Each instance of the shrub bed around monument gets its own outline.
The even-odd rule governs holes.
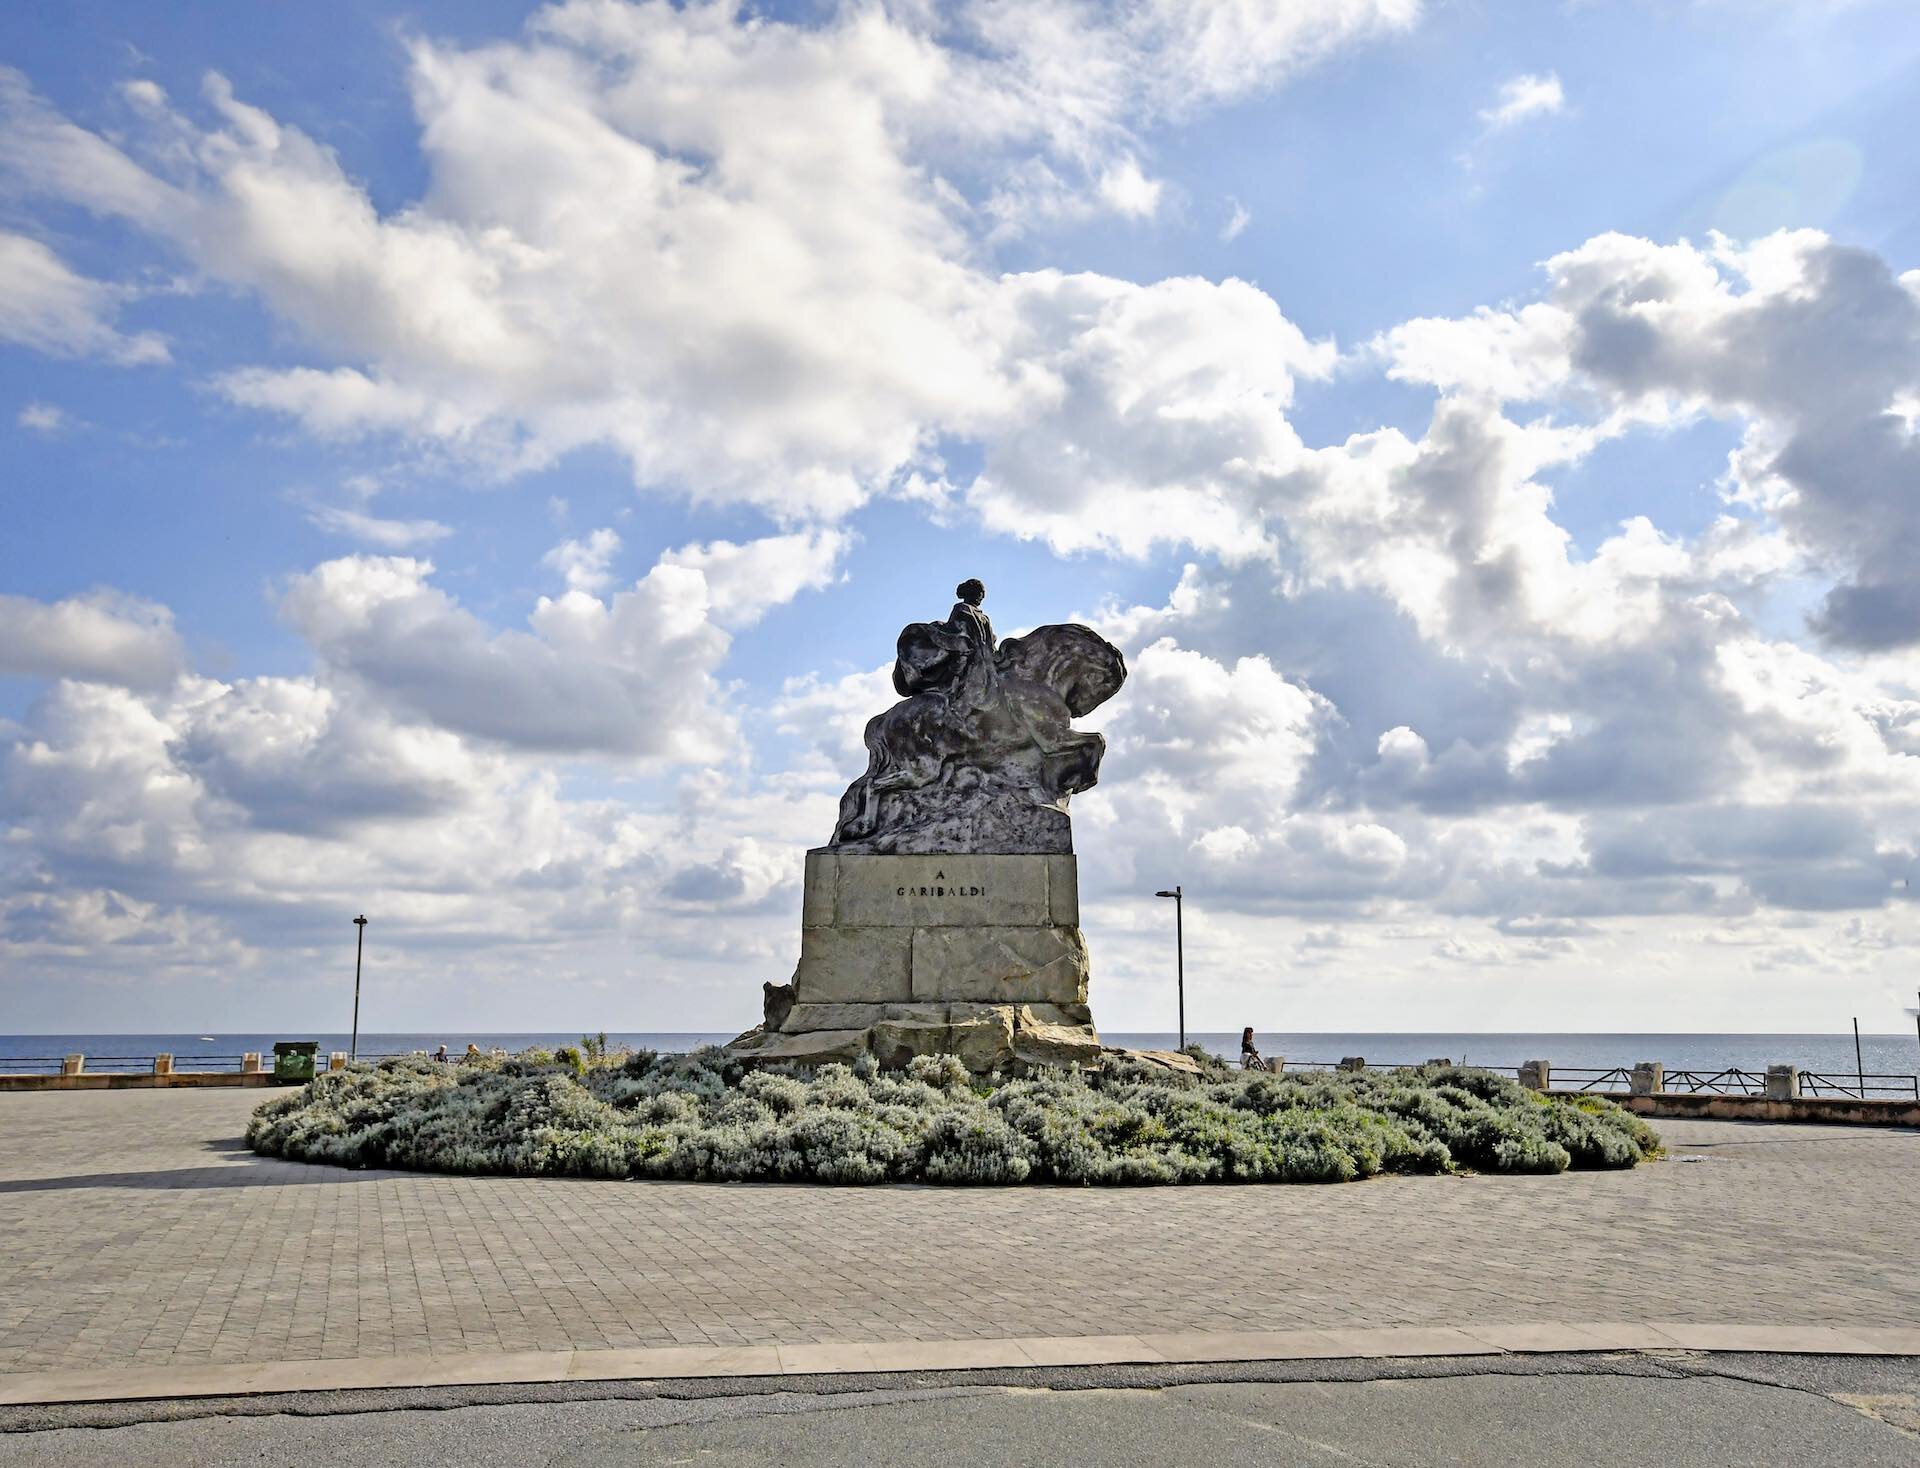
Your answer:
[[[743,1069],[711,1050],[674,1058],[641,1053],[597,1064],[567,1051],[451,1066],[416,1059],[331,1073],[258,1108],[246,1136],[256,1152],[302,1161],[460,1173],[767,1181],[1127,1184],[1348,1181],[1383,1173],[1555,1173],[1574,1168],[1625,1168],[1656,1154],[1659,1140],[1641,1120],[1602,1098],[1548,1098],[1484,1071],[1442,1066],[1380,1074],[1245,1075],[1215,1063],[1200,1080],[1117,1059],[1092,1076],[1066,1071],[1018,1080],[980,1080],[949,1056],[919,1058],[903,1073],[882,1073],[869,1061],[802,1074]]]

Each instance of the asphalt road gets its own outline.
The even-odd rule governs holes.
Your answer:
[[[832,1465],[903,1460],[919,1465],[1071,1465],[1082,1468],[1143,1464],[1382,1465],[1528,1464],[1528,1468],[1589,1468],[1593,1465],[1920,1465],[1920,1362],[1913,1359],[1628,1355],[1276,1363],[1222,1367],[1129,1367],[812,1380],[803,1392],[778,1383],[708,1382],[574,1384],[0,1410],[0,1464],[325,1464],[329,1467],[562,1464]]]

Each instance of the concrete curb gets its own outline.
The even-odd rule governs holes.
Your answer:
[[[1063,1337],[510,1352],[129,1368],[0,1375],[0,1406],[237,1396],[273,1393],[586,1381],[830,1375],[1009,1368],[1633,1351],[1673,1351],[1920,1356],[1920,1328],[1583,1322]]]

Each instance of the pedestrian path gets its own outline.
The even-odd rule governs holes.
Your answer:
[[[671,1375],[674,1359],[713,1373],[722,1357],[783,1373],[823,1358],[875,1364],[834,1369],[935,1369],[926,1362],[1078,1348],[1034,1342],[1124,1342],[1122,1359],[1236,1359],[1177,1353],[1204,1350],[1372,1354],[1435,1330],[1458,1332],[1477,1350],[1589,1349],[1714,1348],[1704,1328],[1786,1330],[1773,1349],[1919,1349],[1920,1282],[1906,1223],[1920,1210],[1920,1131],[1709,1122],[1662,1122],[1675,1159],[1629,1172],[1537,1178],[1395,1178],[1348,1186],[1110,1190],[881,1188],[600,1182],[356,1172],[255,1158],[237,1139],[255,1095],[213,1091],[0,1095],[0,1391],[32,1391],[25,1379],[80,1374],[130,1390],[153,1370],[212,1380],[335,1380],[326,1373],[538,1372],[545,1381],[596,1373]]]

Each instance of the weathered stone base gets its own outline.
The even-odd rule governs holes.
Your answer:
[[[1103,1048],[1087,1004],[1088,956],[1078,922],[1075,858],[1065,854],[869,855],[825,847],[807,854],[800,961],[790,986],[767,985],[766,1026],[734,1043],[734,1052],[761,1060],[817,1064],[868,1054],[892,1069],[919,1055],[955,1053],[975,1072],[1092,1063]]]
[[[1021,1073],[1046,1066],[1095,1064],[1104,1048],[1092,1023],[1074,1023],[1072,1013],[1047,1005],[995,1005],[961,1001],[912,1004],[795,1006],[785,1028],[773,1031],[760,1030],[742,1037],[729,1047],[733,1053],[756,1061],[816,1065],[871,1055],[884,1069],[900,1069],[918,1055],[954,1054],[975,1073]],[[796,1014],[802,1027],[816,1023],[806,1010],[837,1011],[820,1017],[842,1021],[832,1027],[794,1028]]]
[[[867,1026],[782,1032],[756,1028],[726,1046],[730,1055],[753,1064],[787,1064],[808,1067],[850,1062],[869,1055],[885,1069],[900,1069],[918,1055],[954,1054],[975,1074],[1026,1075],[1052,1067],[1096,1067],[1111,1059],[1135,1060],[1156,1068],[1199,1077],[1203,1073],[1192,1057],[1178,1052],[1133,1050],[1105,1045],[1092,1025],[1053,1024],[1037,1018],[1037,1006],[954,1006],[875,1006],[884,1013]]]
[[[1078,927],[1077,872],[1071,855],[967,855],[899,856],[845,854],[829,847],[807,854],[800,964],[794,978],[795,1007],[847,1003],[887,1004],[936,1002],[1086,1004],[1087,948]]]

